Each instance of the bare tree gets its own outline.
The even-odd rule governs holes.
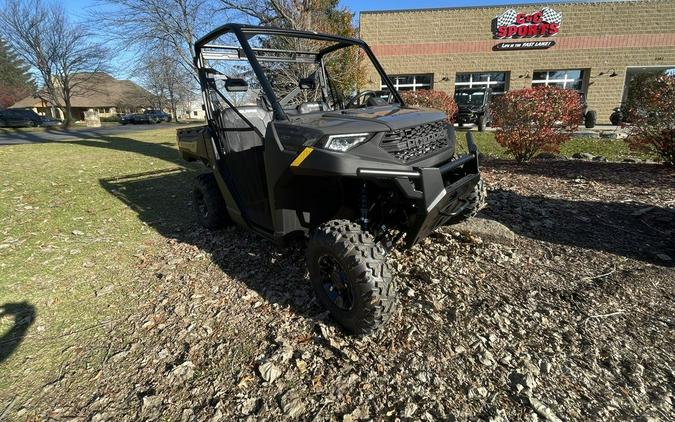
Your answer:
[[[356,36],[357,31],[352,22],[352,13],[346,8],[340,6],[338,0],[220,0],[226,12],[230,15],[236,15],[237,19],[243,19],[256,23],[297,30],[307,30],[330,33],[350,37]],[[333,81],[345,92],[357,92],[365,83],[364,52],[355,47],[349,47],[330,54],[326,57],[326,65]],[[315,51],[327,46],[327,43],[286,37],[267,37],[259,40],[265,47],[294,50]],[[305,77],[316,68],[305,64],[291,64],[285,63],[274,66],[274,72],[282,85],[290,85],[297,82],[300,77]],[[313,96],[319,95],[318,90],[315,94],[304,90],[297,100],[306,101]]]
[[[192,92],[194,89],[195,82],[191,75],[181,64],[179,59],[172,55],[172,49],[167,47],[149,51],[137,67],[136,72],[143,86],[152,94],[154,102],[159,109],[163,109],[165,104],[167,104],[175,121],[179,120],[177,111],[178,105],[188,97],[192,97]]]
[[[96,79],[106,67],[106,49],[94,40],[91,32],[83,26],[69,21],[62,6],[56,3],[51,3],[41,0],[5,0],[0,15],[0,35],[7,40],[17,54],[31,66],[39,75],[43,86],[39,94],[47,101],[65,111],[66,127],[73,121],[72,112],[72,100],[73,96],[95,89]]]
[[[300,30],[318,30],[320,25],[318,21],[329,19],[328,13],[336,11],[338,0],[221,0],[227,11],[236,12],[243,18],[255,21],[262,25],[268,25]]]
[[[125,51],[129,51],[130,47],[138,50],[138,57],[143,58],[147,53],[157,49],[168,49],[181,67],[190,71],[190,75],[196,79],[193,62],[194,52],[194,44],[205,27],[209,28],[215,20],[208,0],[97,0],[98,4],[106,9],[106,13],[92,18],[101,23],[105,33]]]

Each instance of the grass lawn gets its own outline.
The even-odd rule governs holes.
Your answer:
[[[180,161],[174,146],[175,127],[113,137],[0,147],[0,280],[0,416],[16,392],[37,394],[58,376],[64,355],[86,348],[98,351],[89,355],[93,360],[83,364],[92,365],[107,352],[103,340],[106,325],[124,323],[116,320],[134,307],[137,295],[143,292],[143,280],[137,278],[138,255],[152,252],[152,243],[161,236],[139,219],[138,212],[125,205],[123,188],[116,190],[117,179],[151,177],[155,174],[171,174],[172,185],[162,186],[161,192],[146,192],[150,196],[156,196],[158,206],[166,195],[186,197],[191,186],[192,170]],[[168,224],[181,218],[192,218],[186,202],[184,208],[169,210],[160,206],[146,211]],[[22,342],[15,339],[25,333]]]
[[[67,129],[60,126],[40,127],[4,128],[0,126],[0,134],[25,133],[34,132],[57,131],[63,131],[83,129],[87,129],[87,126],[83,123],[76,123]],[[198,124],[204,124],[203,120],[190,119],[186,120],[180,120],[177,124],[175,121],[167,122],[163,122],[161,126],[170,125],[176,126]],[[100,123],[102,127],[108,128],[120,126],[121,123],[104,121]]]
[[[636,158],[644,160],[649,159],[655,159],[655,157],[642,153],[630,151],[627,145],[623,140],[611,139],[574,138],[561,146],[561,154],[569,158],[574,154],[578,152],[585,152],[596,156],[599,155],[606,157],[609,161],[620,161],[626,158]],[[486,132],[480,133],[473,131],[475,141],[480,151],[485,154],[492,157],[507,159],[514,158],[503,149],[495,140],[494,132]],[[457,133],[460,146],[465,147],[464,136],[465,132],[461,131]]]
[[[85,129],[88,127],[83,124],[74,124],[70,126],[70,128],[66,129],[61,126],[35,127],[30,127],[8,128],[0,127],[0,134],[24,133],[33,132],[56,131],[74,130],[81,129]],[[109,127],[114,126],[120,124],[113,122],[101,122],[102,127]]]

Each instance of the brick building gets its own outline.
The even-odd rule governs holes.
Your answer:
[[[634,76],[648,72],[675,72],[675,0],[607,0],[482,7],[384,11],[365,11],[360,14],[360,35],[371,47],[400,90],[431,88],[451,93],[458,88],[480,87],[488,85],[496,92],[538,85],[553,85],[577,90],[585,95],[590,109],[598,111],[598,123],[607,124],[613,108],[619,106],[627,93],[627,84]],[[372,89],[380,89],[378,74],[372,70],[368,79]]]

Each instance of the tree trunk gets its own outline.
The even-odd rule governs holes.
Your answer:
[[[171,106],[171,112],[173,116],[173,119],[175,123],[179,123],[178,118],[178,116],[176,110],[176,101],[174,95],[173,90],[169,90],[169,99]]]
[[[69,128],[73,122],[72,109],[71,101],[70,98],[66,98],[65,101],[65,118],[63,126],[65,128]]]

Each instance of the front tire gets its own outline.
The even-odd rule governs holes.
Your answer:
[[[478,118],[477,123],[478,131],[480,132],[484,132],[486,127],[486,119],[484,115],[482,115]]]
[[[468,206],[458,214],[450,218],[444,225],[450,225],[457,224],[474,217],[483,208],[484,208],[487,202],[487,191],[482,179],[481,178],[474,188],[468,199]]]
[[[622,120],[622,115],[620,112],[616,111],[610,115],[610,120],[611,124],[615,126],[619,126],[621,124]]]
[[[593,110],[586,112],[584,116],[584,126],[587,128],[593,128],[596,126],[597,118],[597,112]]]
[[[212,173],[205,173],[196,177],[193,190],[193,208],[196,214],[199,224],[208,229],[218,229],[227,226],[230,221],[227,211],[226,205],[217,184],[215,177]]]
[[[349,332],[359,335],[370,334],[389,320],[395,309],[397,301],[395,284],[385,259],[385,252],[381,245],[375,241],[371,234],[362,230],[358,224],[345,220],[332,220],[317,227],[313,232],[308,243],[306,254],[310,280],[318,302],[327,309],[335,320]]]

